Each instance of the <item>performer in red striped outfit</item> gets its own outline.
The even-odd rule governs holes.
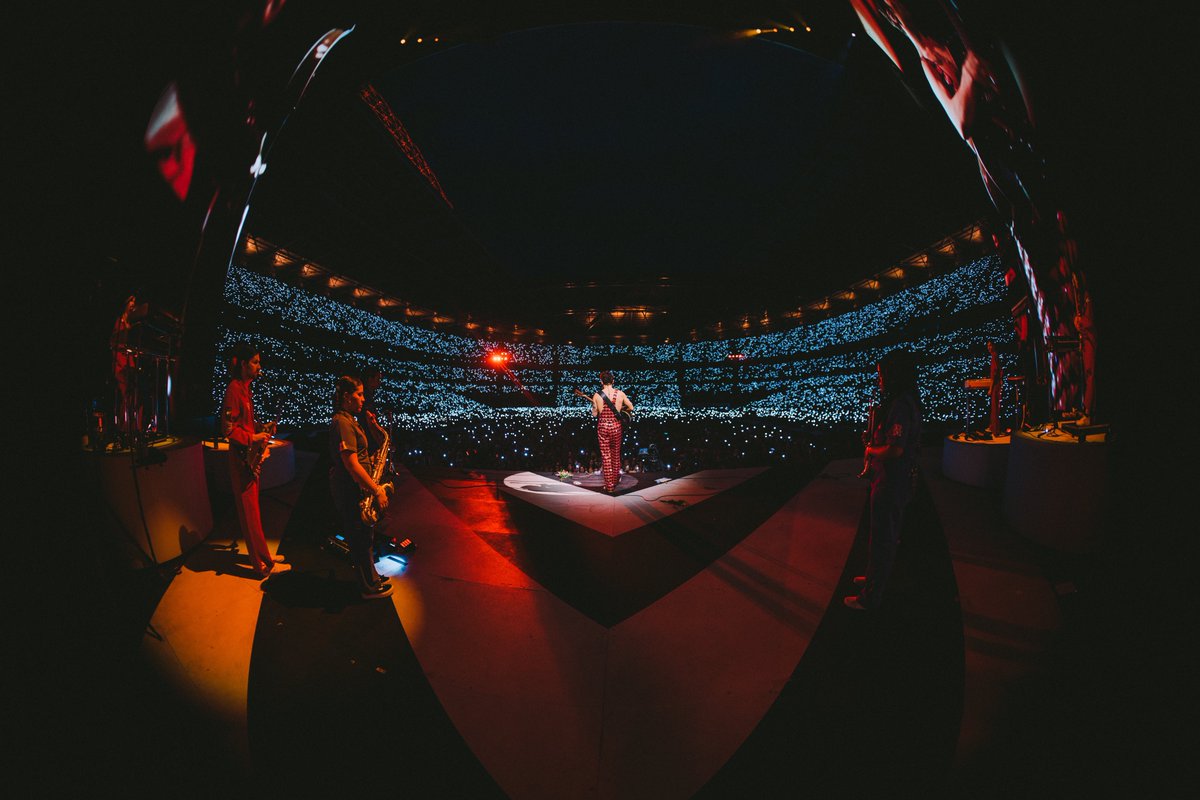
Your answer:
[[[592,395],[593,416],[598,417],[598,437],[601,456],[604,490],[609,493],[613,493],[619,480],[621,460],[622,424],[615,411],[626,410],[631,413],[635,410],[625,393],[613,386],[614,378],[611,372],[604,371],[599,374],[602,384],[601,391]]]
[[[262,526],[259,505],[259,475],[247,465],[247,452],[253,444],[264,448],[260,454],[264,460],[271,454],[267,444],[272,434],[256,423],[251,393],[251,384],[261,373],[261,355],[259,349],[248,342],[241,341],[233,345],[230,363],[230,382],[227,387],[222,405],[220,421],[222,435],[228,439],[230,446],[228,460],[233,494],[240,527],[254,573],[260,578],[265,579],[292,569],[280,554],[271,554]]]

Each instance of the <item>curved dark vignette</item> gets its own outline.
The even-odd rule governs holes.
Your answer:
[[[865,565],[870,521],[866,507],[839,589],[787,686],[742,746],[696,797],[703,799],[791,796],[801,791],[814,797],[856,795],[878,789],[885,796],[940,797],[955,751],[962,713],[965,666],[962,619],[948,547],[928,489],[922,484],[909,507],[887,601],[875,617],[844,609],[840,596],[852,593],[851,579]]]
[[[252,763],[267,786],[351,788],[360,785],[389,786],[421,796],[504,797],[445,714],[414,654],[392,601],[361,601],[349,562],[319,546],[332,527],[334,514],[327,484],[328,456],[324,454],[313,470],[285,532],[282,547],[295,569],[275,579],[262,601],[250,669],[247,716]]]

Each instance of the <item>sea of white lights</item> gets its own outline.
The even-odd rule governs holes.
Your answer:
[[[891,348],[906,347],[921,360],[920,381],[926,419],[946,422],[981,417],[985,393],[964,389],[963,379],[988,375],[987,339],[1008,344],[1012,337],[999,258],[988,257],[854,311],[790,330],[729,340],[655,345],[503,345],[512,355],[509,374],[486,366],[485,359],[496,343],[436,332],[394,321],[235,266],[229,270],[218,350],[223,355],[237,340],[250,339],[263,349],[264,371],[254,390],[259,416],[299,428],[325,425],[330,417],[334,378],[373,363],[384,376],[376,400],[396,427],[414,437],[428,431],[467,431],[482,438],[507,430],[502,439],[533,449],[555,430],[593,430],[589,405],[572,394],[576,387],[589,394],[598,386],[593,360],[608,355],[641,356],[646,367],[618,371],[618,382],[638,408],[639,427],[647,420],[673,425],[734,425],[749,418],[820,427],[862,423],[872,396],[875,363]],[[948,328],[956,314],[990,304],[998,309],[987,322]],[[514,408],[497,399],[521,394],[513,377],[542,405]],[[219,358],[214,374],[214,409],[227,379],[224,361]],[[1001,362],[1007,374],[1016,368],[1015,356],[1005,352]],[[722,404],[693,408],[697,395]],[[731,362],[725,357],[733,350],[747,355],[746,361]],[[1013,398],[1006,394],[1002,414],[1011,414]],[[733,433],[751,440],[755,435],[747,428]],[[518,460],[521,449],[502,455]],[[753,431],[767,429],[755,420]]]
[[[724,415],[679,411],[649,419],[640,419],[626,431],[623,443],[623,470],[628,473],[661,472],[684,474],[698,469],[748,465],[825,463],[832,455],[848,455],[838,449],[851,438],[781,421],[731,413]],[[430,426],[412,426],[399,434],[395,458],[411,466],[434,466],[464,468],[491,468],[553,472],[565,469],[573,473],[598,471],[600,464],[594,423],[587,413],[565,415],[550,409],[506,409],[484,417],[449,422],[430,420]]]

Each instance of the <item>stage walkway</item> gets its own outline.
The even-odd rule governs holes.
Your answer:
[[[387,532],[411,536],[419,547],[405,559],[383,559],[397,589],[387,601],[361,602],[343,554],[324,545],[335,524],[321,458],[299,451],[295,482],[263,493],[264,527],[295,568],[259,588],[240,555],[219,547],[236,525],[227,509],[209,540],[186,558],[155,609],[141,643],[136,693],[151,704],[110,725],[153,776],[308,787],[321,786],[415,796],[639,798],[826,795],[857,787],[905,785],[924,793],[986,781],[990,737],[1011,704],[1011,693],[1039,669],[1060,625],[1055,592],[1039,574],[1035,555],[1004,530],[988,497],[942,479],[932,459],[909,520],[887,609],[870,617],[841,606],[866,558],[865,486],[857,460],[835,461],[814,477],[780,469],[711,470],[610,497],[541,474],[450,470],[401,471]],[[862,775],[863,752],[871,752],[873,771]]]

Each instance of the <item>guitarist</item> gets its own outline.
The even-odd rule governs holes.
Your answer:
[[[870,537],[865,575],[853,578],[860,594],[843,597],[845,606],[858,611],[871,611],[879,608],[895,564],[905,510],[915,491],[918,479],[917,464],[922,428],[922,413],[916,360],[908,351],[897,349],[886,354],[877,366],[880,402],[873,415],[865,449],[871,482],[869,501]]]
[[[243,538],[246,543],[252,569],[259,578],[265,579],[290,569],[281,555],[271,555],[262,527],[259,506],[259,483],[257,470],[251,468],[249,454],[260,454],[263,460],[269,455],[268,442],[272,434],[255,423],[251,384],[261,373],[261,355],[259,350],[247,341],[235,343],[231,353],[230,380],[223,399],[220,417],[221,433],[230,443],[228,460],[234,501]]]
[[[634,407],[624,392],[614,388],[614,376],[607,370],[600,373],[602,389],[592,396],[592,415],[598,418],[598,438],[602,464],[602,474],[605,493],[613,493],[619,480],[621,461],[621,449],[623,428],[619,413],[625,411],[633,413]]]

